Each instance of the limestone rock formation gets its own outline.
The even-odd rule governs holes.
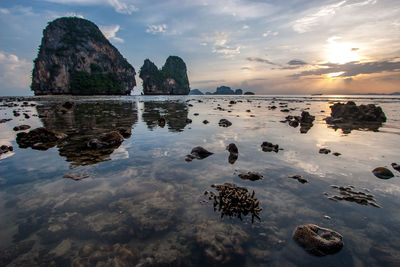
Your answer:
[[[189,93],[189,95],[204,95],[204,93],[198,89],[192,89]]]
[[[136,84],[135,77],[135,70],[119,52],[105,37],[95,24],[87,20],[75,17],[63,17],[50,22],[44,30],[42,40],[37,57],[34,62],[31,88],[35,93],[35,95],[58,94],[92,95],[99,94],[113,94],[124,95],[129,94]]]
[[[187,74],[187,70],[185,62],[181,58],[177,56],[169,56],[161,70],[159,70],[155,64],[148,59],[145,60],[143,66],[141,67],[139,76],[143,81],[143,93],[146,95],[187,95],[190,91],[189,82]]]

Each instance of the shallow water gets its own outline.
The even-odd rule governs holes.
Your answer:
[[[13,119],[0,125],[0,144],[12,145],[15,149],[0,156],[0,265],[20,266],[47,265],[67,266],[72,265],[94,266],[98,263],[127,266],[201,266],[205,265],[254,266],[339,266],[400,266],[400,216],[397,212],[400,198],[400,174],[389,165],[393,162],[400,163],[398,151],[400,136],[400,98],[367,96],[318,96],[312,97],[290,96],[218,96],[142,97],[63,97],[33,98],[11,101],[19,106],[0,106],[0,119]],[[204,196],[206,189],[217,193],[211,184],[233,183],[254,192],[263,209],[260,213],[261,221],[256,220],[252,224],[250,215],[242,219],[225,217],[213,209],[213,203]],[[331,102],[352,100],[359,104],[373,103],[382,107],[388,119],[379,129],[335,129],[328,126],[323,119],[329,115]],[[296,226],[310,223],[335,230],[343,236],[344,248],[336,254],[320,257],[310,255],[291,238]],[[67,138],[46,151],[19,148],[12,127],[27,123],[32,129],[43,127],[66,134]],[[94,151],[87,148],[87,141],[118,127],[132,128],[132,135],[117,147]],[[329,185],[354,186],[355,190],[372,193],[380,208],[351,202],[329,200],[327,196],[337,195],[338,191]],[[316,117],[313,125],[305,134],[281,121],[288,115],[299,115],[303,109]],[[186,162],[185,157],[197,145],[215,153],[205,159]],[[372,174],[374,168],[387,166],[396,176],[383,181]],[[252,181],[239,179],[238,173],[256,170],[264,176],[262,180]],[[229,163],[226,147],[230,143],[235,143],[239,150],[238,158],[233,164]],[[263,152],[260,145],[265,140],[283,148],[277,152]],[[63,177],[67,173],[80,174],[87,178],[77,181]],[[68,99],[76,103],[71,110],[62,110],[61,105]],[[300,174],[309,181],[303,184],[287,176]],[[318,154],[319,148],[327,148],[342,155]],[[217,124],[222,117],[232,122],[231,127],[221,127]],[[167,120],[164,127],[160,127],[157,120],[162,116]],[[21,115],[14,118],[12,110],[20,110]],[[229,100],[242,101],[229,106]],[[281,112],[283,108],[294,109],[287,113]],[[274,111],[267,108],[272,105],[278,106]],[[24,112],[30,114],[28,120],[23,116]]]

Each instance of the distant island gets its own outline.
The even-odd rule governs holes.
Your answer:
[[[143,65],[140,70],[139,76],[143,81],[143,95],[185,95],[189,94],[190,90],[189,82],[187,74],[187,70],[185,62],[181,58],[177,56],[169,56],[166,61],[163,67],[159,70],[155,64],[148,59],[145,60]]]
[[[34,61],[31,89],[36,95],[59,94],[88,95],[104,94],[125,95],[129,95],[136,84],[135,77],[135,70],[111,43],[106,38],[95,24],[87,20],[75,17],[63,17],[55,20],[49,23],[43,32],[43,36],[37,57]]]
[[[238,89],[232,90],[230,87],[226,86],[219,86],[221,87],[217,87],[215,92],[214,93],[208,92],[204,93],[198,89],[194,89],[189,92],[190,95],[231,95],[243,95],[243,91],[242,89]],[[245,92],[244,95],[254,95],[254,93],[252,92]]]

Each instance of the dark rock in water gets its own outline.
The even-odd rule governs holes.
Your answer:
[[[196,116],[199,116],[199,113],[195,113],[192,115]]]
[[[392,163],[391,166],[396,170],[400,172],[400,165],[396,163]]]
[[[21,126],[16,126],[12,129],[15,131],[19,131],[26,130],[32,128],[28,125],[19,125]]]
[[[177,56],[169,56],[161,70],[159,70],[155,64],[148,59],[145,60],[143,66],[141,67],[139,76],[143,81],[143,93],[146,95],[187,95],[190,91],[189,82],[187,74],[187,70],[185,62],[181,58]]]
[[[263,179],[263,175],[259,174],[261,173],[255,172],[250,172],[250,171],[246,173],[241,173],[238,175],[242,180],[246,180],[255,181]]]
[[[123,141],[124,141],[124,137],[117,131],[112,131],[110,132],[102,135],[98,138],[90,139],[87,145],[90,148],[98,149],[103,148],[107,148],[116,147],[120,146]]]
[[[333,152],[335,153],[331,153],[335,156],[340,156],[342,154],[338,152]]]
[[[290,110],[288,109],[281,109],[281,112],[290,112]]]
[[[211,186],[218,191],[218,195],[211,191],[205,191],[204,195],[208,196],[208,199],[214,201],[213,206],[215,211],[221,211],[221,219],[223,216],[236,217],[242,220],[242,215],[247,216],[250,212],[252,216],[252,224],[254,221],[254,217],[261,221],[259,214],[263,209],[259,206],[259,201],[254,197],[255,193],[254,191],[250,194],[246,187],[240,187],[235,184],[231,183],[226,183],[222,184],[215,184]]]
[[[279,151],[279,146],[280,145],[276,144],[275,145],[269,142],[264,141],[261,145],[263,151],[266,152],[272,152],[272,151],[276,153]]]
[[[159,118],[157,122],[158,122],[158,126],[163,127],[165,126],[166,122],[165,118],[164,117],[160,117],[162,118]]]
[[[236,104],[236,101],[232,100],[228,103],[231,105]]]
[[[32,75],[32,83],[31,87],[35,95],[56,94],[96,95],[97,94],[128,95],[136,84],[135,77],[135,70],[111,43],[106,38],[95,24],[87,20],[75,17],[63,17],[55,20],[49,23],[43,33],[43,36],[38,55],[34,62],[34,67]]]
[[[329,254],[333,254],[339,252],[343,246],[342,235],[330,229],[320,227],[314,224],[308,224],[306,225],[302,225],[297,227],[293,235],[294,240],[307,251],[307,252],[316,256],[324,256]]]
[[[13,119],[2,119],[1,118],[0,123],[4,123],[12,120]]]
[[[331,185],[331,187],[337,189],[339,193],[339,195],[335,195],[331,196],[330,197],[328,193],[324,193],[325,196],[329,199],[335,201],[340,201],[344,200],[345,201],[354,202],[361,205],[370,205],[375,207],[380,208],[380,207],[376,202],[373,195],[371,195],[367,189],[364,189],[365,192],[355,190],[354,186],[349,185],[347,186],[343,186]]]
[[[231,153],[238,154],[238,150],[237,146],[233,143],[231,143],[225,148]]]
[[[27,133],[25,132],[21,132],[17,134],[16,141],[20,148],[26,148],[30,147],[33,149],[42,150],[46,150],[50,148],[55,146],[59,140],[66,138],[65,134],[60,133],[44,128],[37,128]]]
[[[0,250],[0,266],[6,266],[10,263],[15,259],[31,250],[35,242],[34,240],[31,240],[27,241],[23,241],[13,245],[10,247]]]
[[[320,154],[327,154],[331,153],[331,150],[326,148],[321,148],[319,151]]]
[[[218,124],[220,125],[218,126],[224,127],[228,127],[232,125],[232,123],[226,119],[221,119]]]
[[[89,175],[85,172],[81,173],[68,173],[63,176],[63,178],[67,178],[71,179],[75,181],[79,181],[84,179],[89,178]]]
[[[192,123],[192,120],[191,119],[187,118],[185,122],[188,124]]]
[[[25,119],[29,119],[30,117],[30,115],[26,113],[23,113]]]
[[[341,128],[344,133],[350,133],[354,129],[366,129],[376,131],[381,127],[383,122],[386,122],[386,117],[383,111],[380,106],[375,106],[374,104],[362,105],[357,106],[353,101],[349,101],[345,104],[341,103],[337,103],[331,106],[331,116],[324,119],[332,128],[336,129]]]
[[[193,148],[191,152],[191,154],[187,155],[185,160],[188,161],[192,161],[194,158],[199,159],[203,159],[215,153],[213,153],[207,150],[200,146],[196,146],[198,147]]]
[[[1,155],[5,153],[13,151],[13,147],[12,146],[2,145],[0,147],[0,155]]]
[[[238,154],[236,153],[230,153],[228,158],[228,162],[231,164],[234,164],[236,162],[238,158]]]
[[[376,167],[372,172],[375,176],[381,179],[389,179],[395,176],[394,175],[389,169],[388,169],[384,167]]]
[[[204,95],[203,92],[202,92],[198,89],[192,89],[191,91],[190,89],[189,95]]]
[[[207,120],[203,120],[203,124],[208,124],[210,122]]]
[[[288,123],[290,126],[295,128],[299,126],[297,125],[300,125],[300,132],[302,133],[306,133],[310,130],[313,125],[313,121],[315,120],[315,116],[310,115],[309,112],[303,111],[301,114],[301,116],[291,116],[293,115],[286,116],[284,121],[281,122],[288,122]]]
[[[307,180],[300,175],[291,175],[293,176],[288,176],[288,178],[290,178],[298,180],[298,182],[302,183],[303,184],[308,182]]]

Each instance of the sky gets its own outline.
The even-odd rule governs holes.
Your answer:
[[[259,94],[313,94],[392,93],[400,90],[400,0],[394,0],[245,0],[42,0],[0,0],[0,95],[32,95],[30,88],[32,67],[42,38],[42,32],[48,22],[62,16],[75,16],[87,19],[97,24],[104,34],[138,72],[147,57],[161,68],[169,55],[179,56],[186,62],[191,89],[214,92],[217,86],[229,86],[233,89],[239,88]],[[142,87],[142,80],[136,75],[137,86],[134,92],[139,93]]]

